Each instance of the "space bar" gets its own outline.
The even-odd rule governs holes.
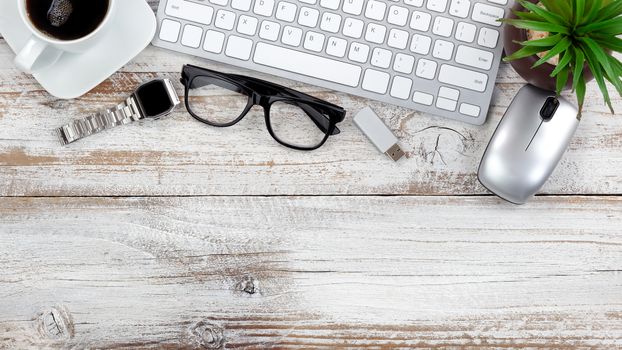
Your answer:
[[[297,51],[281,47],[263,43],[257,43],[254,56],[254,62],[260,64],[275,68],[316,78],[354,87],[358,87],[362,69],[358,66]]]

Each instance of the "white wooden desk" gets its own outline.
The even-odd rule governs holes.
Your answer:
[[[240,72],[273,80],[344,106],[351,113],[340,126],[343,132],[314,153],[295,152],[280,146],[266,133],[263,118],[250,116],[233,128],[219,129],[198,124],[182,108],[166,119],[118,128],[67,147],[59,147],[52,130],[75,117],[118,103],[142,82],[155,77],[169,77],[177,83],[182,64],[191,63],[225,71],[240,70],[151,47],[94,90],[76,101],[57,100],[46,93],[33,78],[13,68],[11,50],[0,38],[0,349],[51,348],[446,348],[622,348],[622,117],[609,115],[593,83],[590,87],[585,116],[569,151],[540,196],[520,208],[489,195],[477,182],[476,169],[487,143],[508,104],[523,83],[506,64],[501,69],[489,121],[481,128],[249,71]],[[352,115],[370,104],[401,138],[409,158],[395,164],[379,154],[353,125]],[[612,91],[617,112],[622,114],[622,100]]]

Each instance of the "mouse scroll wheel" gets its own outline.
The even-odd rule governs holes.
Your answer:
[[[555,97],[548,97],[545,103],[540,111],[540,115],[541,117],[544,121],[548,121],[552,119],[554,115],[560,104],[559,100]]]

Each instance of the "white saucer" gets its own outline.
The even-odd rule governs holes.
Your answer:
[[[38,71],[33,75],[43,88],[56,97],[63,99],[72,99],[83,95],[101,83],[140,53],[150,42],[155,34],[157,25],[154,13],[145,0],[121,0],[108,32],[101,41],[87,52],[80,54],[64,53],[56,63],[49,67]],[[0,0],[0,32],[14,52],[19,52],[31,35],[18,15],[17,0]]]

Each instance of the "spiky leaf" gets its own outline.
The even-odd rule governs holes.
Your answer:
[[[538,31],[543,31],[552,33],[556,33],[569,34],[570,32],[568,27],[567,27],[552,23],[526,20],[507,19],[503,21],[518,28],[525,29],[530,29]]]
[[[596,19],[598,21],[613,19],[614,18],[622,15],[622,1],[615,1],[605,6],[600,10]]]
[[[596,34],[589,36],[592,38],[600,45],[608,49],[619,52],[622,52],[622,39],[616,37],[600,35],[601,34]]]
[[[577,82],[576,91],[577,100],[579,107],[579,113],[577,117],[581,120],[582,115],[585,98],[586,92],[586,83],[584,78],[582,74]]]
[[[584,25],[576,29],[577,34],[580,36],[584,35],[588,35],[594,32],[601,34],[618,35],[622,34],[622,17],[615,18],[599,22],[596,22]]]
[[[538,53],[546,51],[550,48],[546,47],[532,46],[525,46],[511,55],[504,58],[504,61],[511,61],[528,57],[532,56]]]
[[[518,0],[521,5],[525,8],[541,17],[546,21],[550,23],[554,23],[563,26],[568,26],[569,23],[566,19],[559,15],[528,1],[524,0]]]
[[[613,115],[614,112],[610,97],[605,81],[604,77],[604,73],[598,61],[595,57],[592,51],[587,48],[585,44],[581,44],[583,50],[586,54],[587,61],[590,68],[605,100],[605,102],[610,109]]]
[[[557,34],[541,39],[524,41],[519,43],[523,46],[535,46],[552,48],[554,46],[559,43],[559,41],[564,37],[560,34]]]
[[[566,68],[570,63],[573,58],[573,55],[571,51],[565,51],[556,67],[550,76],[553,77],[557,76],[561,71],[561,70]]]
[[[567,67],[563,67],[557,75],[556,80],[556,94],[559,96],[566,85],[568,81],[569,75],[569,68]]]
[[[563,37],[561,41],[550,50],[531,67],[535,68],[545,63],[549,60],[562,52],[566,51],[572,44],[572,41],[567,37]]]
[[[574,47],[575,56],[574,54],[573,73],[573,84],[572,88],[575,92],[580,79],[583,78],[583,72],[585,64],[585,56],[583,52],[580,47]]]

